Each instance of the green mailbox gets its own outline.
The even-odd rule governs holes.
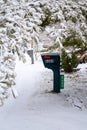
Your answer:
[[[53,72],[53,78],[54,76],[53,80],[54,78],[53,83],[53,91],[57,93],[60,93],[60,57],[58,53],[45,53],[41,54],[42,59],[45,67],[52,70]]]

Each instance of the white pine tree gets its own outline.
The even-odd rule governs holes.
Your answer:
[[[39,31],[39,27],[36,25],[40,23],[39,17],[36,17],[36,15],[39,16],[37,12],[34,8],[24,1],[21,1],[23,2],[19,4],[20,0],[18,3],[17,1],[13,2],[12,0],[8,0],[6,1],[2,1],[1,7],[0,18],[0,42],[1,48],[0,65],[0,94],[1,104],[3,104],[3,100],[9,96],[8,93],[8,89],[14,85],[15,83],[15,71],[14,73],[15,66],[15,62],[16,54],[17,54],[20,60],[26,61],[25,60],[24,53],[25,53],[28,47],[32,42],[38,44],[39,40],[39,34],[38,36]],[[34,15],[33,13],[32,11],[34,11]],[[14,52],[16,53],[15,55]],[[40,15],[40,12],[39,13]]]

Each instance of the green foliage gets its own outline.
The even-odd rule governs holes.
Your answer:
[[[79,51],[80,49],[80,51],[83,50],[84,50],[84,45],[82,40],[78,35],[75,30],[70,29],[69,32],[69,33],[68,37],[65,38],[62,44],[63,44],[64,47],[68,47],[68,50],[70,48],[71,49],[72,47],[72,53],[71,51],[68,55],[67,51],[66,53],[65,50],[62,50],[62,56],[61,54],[62,62],[62,68],[63,68],[65,72],[72,72],[74,68],[76,68],[79,62],[77,57],[76,54],[77,53],[78,53],[77,50]],[[76,50],[74,49],[78,49]]]
[[[61,61],[62,59],[62,67],[66,73],[67,71],[68,73],[73,71],[73,69],[77,67],[78,63],[79,63],[78,60],[77,55],[76,57],[75,53],[73,53],[69,54],[71,55],[67,54],[68,53],[64,51],[66,50],[62,50]]]
[[[76,23],[77,21],[76,17],[73,17],[71,18],[73,23]]]
[[[49,10],[45,10],[44,14],[45,12],[45,17],[43,18],[41,18],[42,23],[38,26],[45,27],[51,23],[51,12]]]
[[[47,50],[47,51],[52,50],[56,50],[54,49],[58,48],[58,44],[56,42],[54,45],[50,46]]]
[[[4,44],[3,43],[0,39],[0,45]]]
[[[75,48],[79,48],[83,47],[83,41],[82,40],[74,30],[70,30],[70,33],[68,37],[64,39],[63,44],[62,42],[63,46],[67,46],[65,47],[69,46],[72,46],[75,50]]]
[[[77,57],[75,53],[73,51],[72,53],[71,61],[71,65],[74,69],[75,68],[78,66],[79,62]]]
[[[77,48],[78,46],[78,48],[83,46],[82,41],[80,38],[76,38],[72,36],[68,36],[63,43],[63,46],[74,46],[72,47]]]
[[[81,7],[82,14],[85,18],[87,21],[87,11],[82,8]]]

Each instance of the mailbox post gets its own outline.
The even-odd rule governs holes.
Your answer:
[[[53,78],[54,76],[53,80],[54,78],[53,83],[53,91],[57,93],[60,93],[60,57],[58,53],[45,53],[41,54],[42,59],[45,67],[52,70],[53,72]]]

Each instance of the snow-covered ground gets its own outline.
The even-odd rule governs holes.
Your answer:
[[[56,94],[50,92],[53,88],[53,76],[52,71],[49,70],[45,68],[40,57],[39,58],[35,63],[36,64],[32,64],[28,56],[26,64],[24,64],[21,62],[17,62],[16,69],[17,74],[16,83],[17,83],[15,87],[17,89],[19,96],[15,99],[10,96],[6,101],[4,105],[0,109],[0,130],[51,130],[87,130],[87,68],[87,64],[83,64],[78,66],[78,68],[81,68],[80,71],[70,74],[65,74],[65,89],[60,91],[62,92],[58,94],[54,93]]]

